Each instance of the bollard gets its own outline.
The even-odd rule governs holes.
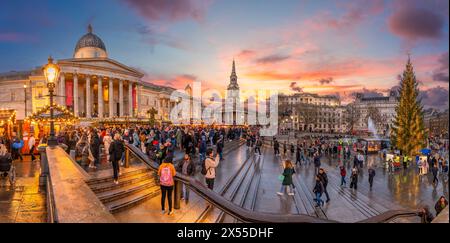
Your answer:
[[[129,167],[129,151],[127,148],[125,151],[125,162],[124,167],[127,168]]]
[[[178,180],[175,181],[174,190],[174,209],[180,209],[180,205],[182,190],[182,182]]]

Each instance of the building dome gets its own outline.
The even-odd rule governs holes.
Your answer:
[[[82,36],[77,43],[75,48],[74,57],[77,58],[90,58],[107,57],[107,54],[105,45],[101,39],[96,35],[92,33],[92,27],[90,24],[88,27],[88,33]]]

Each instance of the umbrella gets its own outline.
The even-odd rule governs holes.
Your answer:
[[[430,153],[431,151],[431,149],[427,148],[423,148],[425,149],[420,150],[421,153],[426,155]]]

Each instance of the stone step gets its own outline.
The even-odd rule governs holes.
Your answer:
[[[154,180],[154,176],[153,172],[147,172],[149,173],[144,173],[130,176],[125,178],[119,177],[119,184],[116,184],[112,181],[108,181],[103,183],[92,185],[90,186],[93,192],[97,194],[103,192],[117,189],[126,186],[134,184],[148,180]]]
[[[150,173],[151,170],[148,168],[140,168],[142,169],[138,169],[130,171],[125,172],[120,175],[121,180],[122,179],[137,175]],[[86,183],[91,186],[108,182],[112,182],[113,180],[112,174],[107,176],[104,176],[96,178],[93,178],[87,181]]]
[[[137,205],[143,202],[156,196],[160,195],[160,188],[158,187],[153,187],[146,189],[123,198],[107,203],[105,203],[105,205],[109,210],[112,213],[116,213],[120,211]]]
[[[121,199],[134,194],[150,188],[158,186],[154,179],[150,180],[145,180],[141,182],[122,187],[116,189],[103,192],[97,194],[97,196],[103,203],[107,203]]]

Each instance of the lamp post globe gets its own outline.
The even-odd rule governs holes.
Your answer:
[[[50,134],[47,142],[48,146],[54,146],[58,145],[58,143],[55,136],[54,123],[54,108],[55,106],[53,102],[53,98],[56,80],[58,80],[60,72],[60,69],[58,65],[53,63],[53,60],[51,56],[48,58],[48,62],[43,68],[43,72],[47,83],[47,87],[49,92],[50,102]]]

